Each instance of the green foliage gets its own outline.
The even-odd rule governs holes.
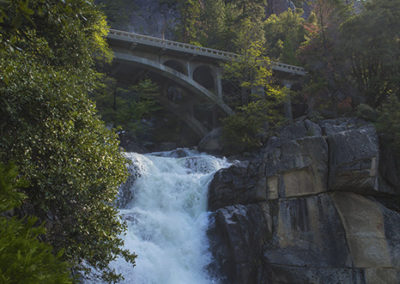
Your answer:
[[[20,180],[17,180],[17,176],[18,174],[16,165],[11,164],[6,166],[0,163],[0,213],[2,213],[12,209],[18,207],[22,204],[23,199],[25,199],[26,195],[16,189],[19,188],[24,187],[25,183]]]
[[[197,0],[177,0],[177,6],[180,16],[180,24],[177,29],[177,32],[179,39],[185,42],[196,45],[202,45],[199,41],[199,37],[201,21],[200,16],[201,18],[201,2]]]
[[[347,97],[352,96],[352,100],[356,94],[353,89],[353,85],[349,80],[349,68],[346,57],[342,53],[343,48],[340,43],[340,25],[350,16],[350,8],[344,1],[338,0],[331,0],[327,1],[317,0],[312,3],[313,12],[310,17],[304,25],[306,32],[306,41],[302,43],[298,53],[298,58],[309,73],[305,86],[302,92],[310,108],[314,111],[328,112],[335,116],[340,109],[339,105],[343,99],[342,96],[346,97],[342,104],[348,106],[349,104]]]
[[[104,12],[107,17],[107,21],[113,28],[118,29],[126,30],[132,15],[132,13],[135,9],[134,2],[133,0],[98,0],[96,2]]]
[[[110,124],[119,129],[127,131],[131,134],[136,135],[143,132],[146,132],[146,130],[141,122],[144,119],[149,118],[156,112],[162,109],[157,99],[160,92],[158,86],[149,79],[145,79],[134,85],[128,86],[127,88],[119,87],[113,78],[107,78],[106,87],[103,92],[95,92],[94,97],[99,113],[104,121],[108,124]]]
[[[399,94],[400,88],[400,0],[372,0],[366,2],[361,13],[355,15],[343,24],[341,33],[345,55],[350,59],[352,69],[351,73],[361,93],[364,94],[367,103],[373,107],[379,106],[386,98],[392,94]]]
[[[220,49],[220,48],[224,49],[226,44],[224,41],[228,35],[226,32],[226,19],[227,15],[226,6],[224,0],[204,0],[200,18],[201,22],[201,32],[199,35],[198,41],[204,46],[216,48]]]
[[[279,60],[288,64],[300,64],[296,56],[297,49],[300,47],[301,43],[305,41],[306,33],[304,26],[305,21],[302,15],[303,11],[300,9],[295,11],[289,10],[278,15],[272,14],[265,22],[265,37],[267,40],[267,54],[274,59]]]
[[[36,226],[37,218],[31,217],[21,219],[5,217],[0,215],[0,283],[53,283],[55,284],[72,283],[69,274],[69,265],[65,262],[61,261],[62,252],[53,255],[53,248],[49,245],[43,242],[39,241],[39,237],[45,233],[44,225]],[[17,179],[17,168],[13,165],[5,166],[0,163],[0,214],[4,214],[4,212],[21,205],[23,200],[26,196],[17,190],[23,183]]]
[[[356,111],[357,116],[368,121],[376,121],[378,117],[378,112],[375,110],[370,106],[366,104],[361,104],[357,106]]]
[[[88,272],[87,264],[101,271],[105,280],[113,281],[119,277],[107,265],[120,254],[133,264],[135,256],[121,248],[123,243],[119,236],[125,228],[112,204],[118,191],[118,187],[127,177],[124,157],[120,152],[116,134],[109,131],[99,119],[93,102],[88,99],[88,94],[94,92],[100,85],[100,77],[94,69],[96,59],[109,59],[111,53],[108,49],[104,37],[107,31],[104,18],[91,1],[81,0],[37,0],[33,1],[10,1],[1,7],[2,15],[0,46],[0,145],[0,162],[16,161],[22,175],[31,185],[24,191],[28,197],[27,201],[41,221],[46,221],[49,228],[44,238],[53,245],[56,251],[64,251],[63,257],[73,265],[74,270]]]
[[[223,120],[223,140],[225,151],[230,154],[235,153],[240,153],[246,151],[251,151],[262,145],[263,141],[270,133],[274,129],[280,125],[283,121],[282,117],[277,106],[279,101],[272,99],[259,98],[242,107],[239,107],[237,113],[231,116],[227,117]]]
[[[264,45],[262,41],[247,41],[247,46],[245,45],[246,41],[243,41],[242,55],[235,60],[227,63],[224,66],[225,77],[232,81],[236,81],[240,90],[241,97],[237,99],[237,94],[231,94],[231,105],[236,107],[237,113],[223,120],[223,140],[228,152],[235,153],[252,150],[262,145],[263,136],[267,135],[266,131],[278,125],[282,122],[282,117],[279,111],[279,106],[285,97],[285,90],[274,86],[271,78],[272,74],[269,57],[263,56],[264,50]]]
[[[269,96],[273,93],[273,97],[279,97],[282,93],[275,90],[272,86],[272,76],[271,63],[269,58],[263,55],[265,52],[263,40],[255,41],[247,38],[249,35],[251,38],[251,32],[244,34],[240,43],[242,47],[240,56],[235,60],[228,62],[223,65],[224,73],[224,77],[232,82],[236,82],[238,92],[231,94],[227,94],[227,99],[230,100],[230,106],[235,107],[249,103],[249,99],[252,93],[263,96]],[[248,30],[251,31],[252,23],[246,21],[248,25]],[[238,96],[240,93],[240,99]]]
[[[243,47],[240,45],[241,39],[246,33],[250,32],[248,29],[248,22],[253,23],[253,28],[251,32],[247,37],[251,37],[256,40],[263,38],[263,27],[262,23],[265,17],[265,0],[259,0],[244,1],[240,0],[231,1],[215,0],[208,0],[200,1],[194,0],[188,1],[178,0],[178,9],[181,15],[180,23],[177,29],[178,39],[186,42],[209,47],[238,52]],[[254,37],[256,31],[255,26],[258,30],[257,37]]]
[[[238,79],[240,82],[240,86],[251,90],[251,89],[255,87],[264,86],[268,85],[271,81],[272,72],[271,70],[270,61],[269,57],[263,56],[263,42],[261,41],[256,42],[248,40],[249,44],[248,48],[243,48],[242,51],[241,56],[236,59],[231,61],[224,64],[224,74],[227,79]]]
[[[320,97],[325,96],[327,100],[337,101],[336,93],[349,95],[353,104],[364,102],[374,108],[379,107],[389,95],[399,93],[400,79],[400,54],[399,50],[400,28],[400,1],[382,0],[376,0],[364,1],[363,8],[359,13],[351,12],[350,5],[345,5],[342,1],[333,0],[329,1],[316,1],[314,7],[316,23],[309,23],[310,39],[304,44],[300,53],[302,60],[310,71],[312,82],[324,81],[324,86],[313,97]],[[307,94],[310,98],[313,94]]]
[[[394,148],[396,153],[400,155],[400,101],[398,97],[392,94],[382,105],[380,112],[380,116],[377,123],[377,127],[381,134],[384,142],[387,143]]]

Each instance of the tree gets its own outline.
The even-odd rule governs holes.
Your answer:
[[[353,91],[353,84],[349,83],[349,67],[346,60],[342,52],[342,48],[340,44],[340,26],[349,16],[351,11],[349,7],[344,1],[338,0],[320,1],[318,0],[313,2],[313,11],[304,26],[306,31],[306,40],[301,46],[298,52],[298,57],[300,61],[306,68],[309,72],[308,81],[305,85],[302,92],[308,103],[311,110],[317,110],[330,117],[336,115],[341,110],[340,105],[345,102],[347,106],[357,96]]]
[[[180,23],[177,28],[178,38],[183,41],[199,45],[236,52],[240,51],[241,47],[236,45],[241,34],[247,31],[247,22],[252,22],[254,26],[259,28],[259,32],[258,36],[263,37],[263,30],[262,23],[265,18],[265,0],[259,0],[246,1],[238,0],[233,1],[213,0],[193,0],[187,1],[179,0],[177,6],[181,14]]]
[[[108,77],[106,81],[106,87],[103,92],[97,92],[93,94],[93,98],[96,102],[97,109],[102,118],[107,124],[124,131],[128,131],[130,135],[136,136],[141,133],[146,131],[142,123],[142,119],[148,119],[158,111],[162,109],[160,103],[158,103],[157,98],[160,94],[159,87],[149,79],[144,79],[138,82],[137,84],[128,86],[121,86],[114,78]]]
[[[226,32],[226,6],[225,1],[221,0],[204,0],[204,5],[201,14],[201,28],[202,30],[200,41],[202,45],[213,48],[220,49],[224,49],[226,48],[224,40],[226,37],[225,30]]]
[[[134,12],[135,6],[133,0],[98,0],[94,2],[96,2],[104,12],[107,17],[107,21],[113,28],[118,29],[126,30],[129,25],[132,15],[133,10]]]
[[[264,137],[268,131],[278,126],[283,120],[279,107],[286,95],[285,90],[275,85],[272,79],[272,74],[269,57],[264,56],[264,45],[262,41],[254,42],[248,40],[249,46],[242,50],[242,54],[235,60],[224,65],[225,77],[232,81],[236,81],[240,90],[241,98],[238,102],[236,92],[233,96],[234,103],[230,105],[236,107],[236,112],[233,116],[228,117],[223,120],[223,138],[226,149],[228,153],[234,153],[252,150],[262,145]],[[246,36],[252,33],[245,33]]]
[[[380,109],[380,116],[377,125],[377,127],[381,135],[383,142],[393,147],[393,148],[397,154],[400,154],[400,101],[398,97],[394,95],[390,95],[387,99],[382,105]]]
[[[299,62],[296,56],[296,53],[301,44],[305,41],[306,32],[304,26],[305,20],[302,16],[303,11],[300,9],[294,11],[290,9],[278,15],[272,14],[265,22],[265,35],[267,47],[266,47],[268,56],[276,60],[290,64],[298,65]]]
[[[180,14],[180,23],[177,29],[178,39],[188,43],[197,45],[201,45],[200,41],[199,43],[201,28],[201,1],[197,0],[178,0],[178,10]]]
[[[351,61],[351,74],[359,89],[360,93],[364,95],[367,103],[373,107],[379,106],[392,94],[399,94],[400,87],[400,0],[372,0],[366,2],[361,13],[356,14],[343,24],[341,32],[343,49],[345,56]]]
[[[1,3],[0,68],[2,72],[0,78],[0,162],[16,161],[22,176],[30,183],[25,192],[28,197],[26,202],[41,222],[46,221],[47,232],[44,239],[53,245],[56,251],[64,251],[63,259],[68,260],[77,272],[90,272],[89,265],[102,273],[102,278],[111,282],[119,277],[107,265],[120,254],[133,264],[135,256],[122,248],[123,242],[119,236],[126,229],[113,205],[119,186],[127,176],[126,161],[119,149],[116,134],[108,130],[99,119],[93,102],[87,96],[98,89],[101,76],[94,69],[96,60],[111,59],[111,53],[108,49],[104,37],[107,32],[105,19],[91,1],[81,0],[37,0],[33,1],[15,0]]]
[[[67,263],[61,260],[61,251],[57,256],[53,255],[53,248],[49,245],[39,240],[39,237],[45,233],[45,229],[42,225],[37,227],[37,218],[30,216],[22,219],[15,217],[6,217],[7,211],[9,215],[13,210],[21,205],[26,196],[18,191],[18,187],[25,186],[23,182],[17,178],[18,174],[15,166],[11,164],[7,166],[0,163],[0,249],[0,283],[41,283],[66,284],[71,283],[69,268]]]

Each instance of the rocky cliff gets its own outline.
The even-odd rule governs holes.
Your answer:
[[[158,0],[132,0],[132,6],[135,8],[132,13],[130,22],[128,27],[129,31],[153,36],[162,38],[175,39],[174,30],[179,18],[179,14],[175,6],[176,5],[168,5],[168,4]]]
[[[179,22],[180,15],[176,5],[176,1],[171,1],[149,0],[128,0],[126,5],[133,12],[130,12],[128,22],[121,26],[117,26],[117,28],[143,34],[174,40],[176,36],[175,31],[176,27]],[[272,14],[279,14],[289,9],[294,9],[295,7],[292,1],[286,0],[268,0],[266,7],[266,16],[270,16]],[[102,3],[102,0],[98,0],[99,3]],[[204,1],[201,5],[206,5]],[[308,6],[302,8],[308,9]]]
[[[389,151],[380,147],[376,130],[372,125],[356,119],[324,120],[318,124],[307,120],[297,122],[281,131],[279,137],[272,137],[257,158],[220,171],[215,176],[209,188],[209,209],[213,212],[211,216],[212,224],[208,233],[215,262],[210,269],[225,276],[225,283],[390,283],[400,283],[400,169],[399,163]]]

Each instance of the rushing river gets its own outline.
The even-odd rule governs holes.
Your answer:
[[[218,281],[209,277],[205,268],[211,261],[206,231],[208,224],[207,201],[207,194],[208,186],[215,172],[220,169],[230,165],[226,160],[184,149],[183,150],[142,155],[134,153],[127,154],[134,164],[140,175],[132,187],[133,199],[125,208],[120,210],[121,214],[128,223],[128,231],[125,237],[125,247],[137,254],[136,265],[134,269],[122,259],[115,261],[112,266],[126,278],[122,283],[155,284],[188,284],[217,283]]]

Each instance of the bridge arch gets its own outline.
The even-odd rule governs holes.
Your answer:
[[[192,76],[193,80],[195,81],[204,87],[208,90],[212,91],[216,91],[216,86],[215,81],[216,75],[213,69],[210,67],[206,65],[198,65],[194,70]]]
[[[228,115],[234,114],[231,108],[223,102],[222,98],[210,91],[188,76],[174,69],[163,64],[159,61],[152,60],[148,58],[141,57],[126,53],[114,52],[114,60],[121,61],[151,71],[160,75],[165,78],[167,78],[181,87],[200,97],[206,98],[215,103],[222,112]],[[209,130],[205,127],[194,117],[189,113],[178,108],[173,101],[169,100],[167,95],[164,100],[161,95],[160,101],[161,99],[164,105],[172,112],[179,116],[186,124],[190,126],[200,138],[207,134]]]
[[[147,58],[136,56],[129,54],[117,52],[114,52],[115,58],[119,60],[127,62],[149,70],[159,74],[173,81],[188,90],[201,97],[205,97],[212,101],[225,113],[229,115],[234,114],[231,108],[223,102],[222,98],[219,97],[212,92],[201,85],[188,76],[160,63]]]
[[[163,61],[163,65],[164,65],[173,69],[185,75],[188,75],[188,71],[184,63],[178,60],[171,59]]]

